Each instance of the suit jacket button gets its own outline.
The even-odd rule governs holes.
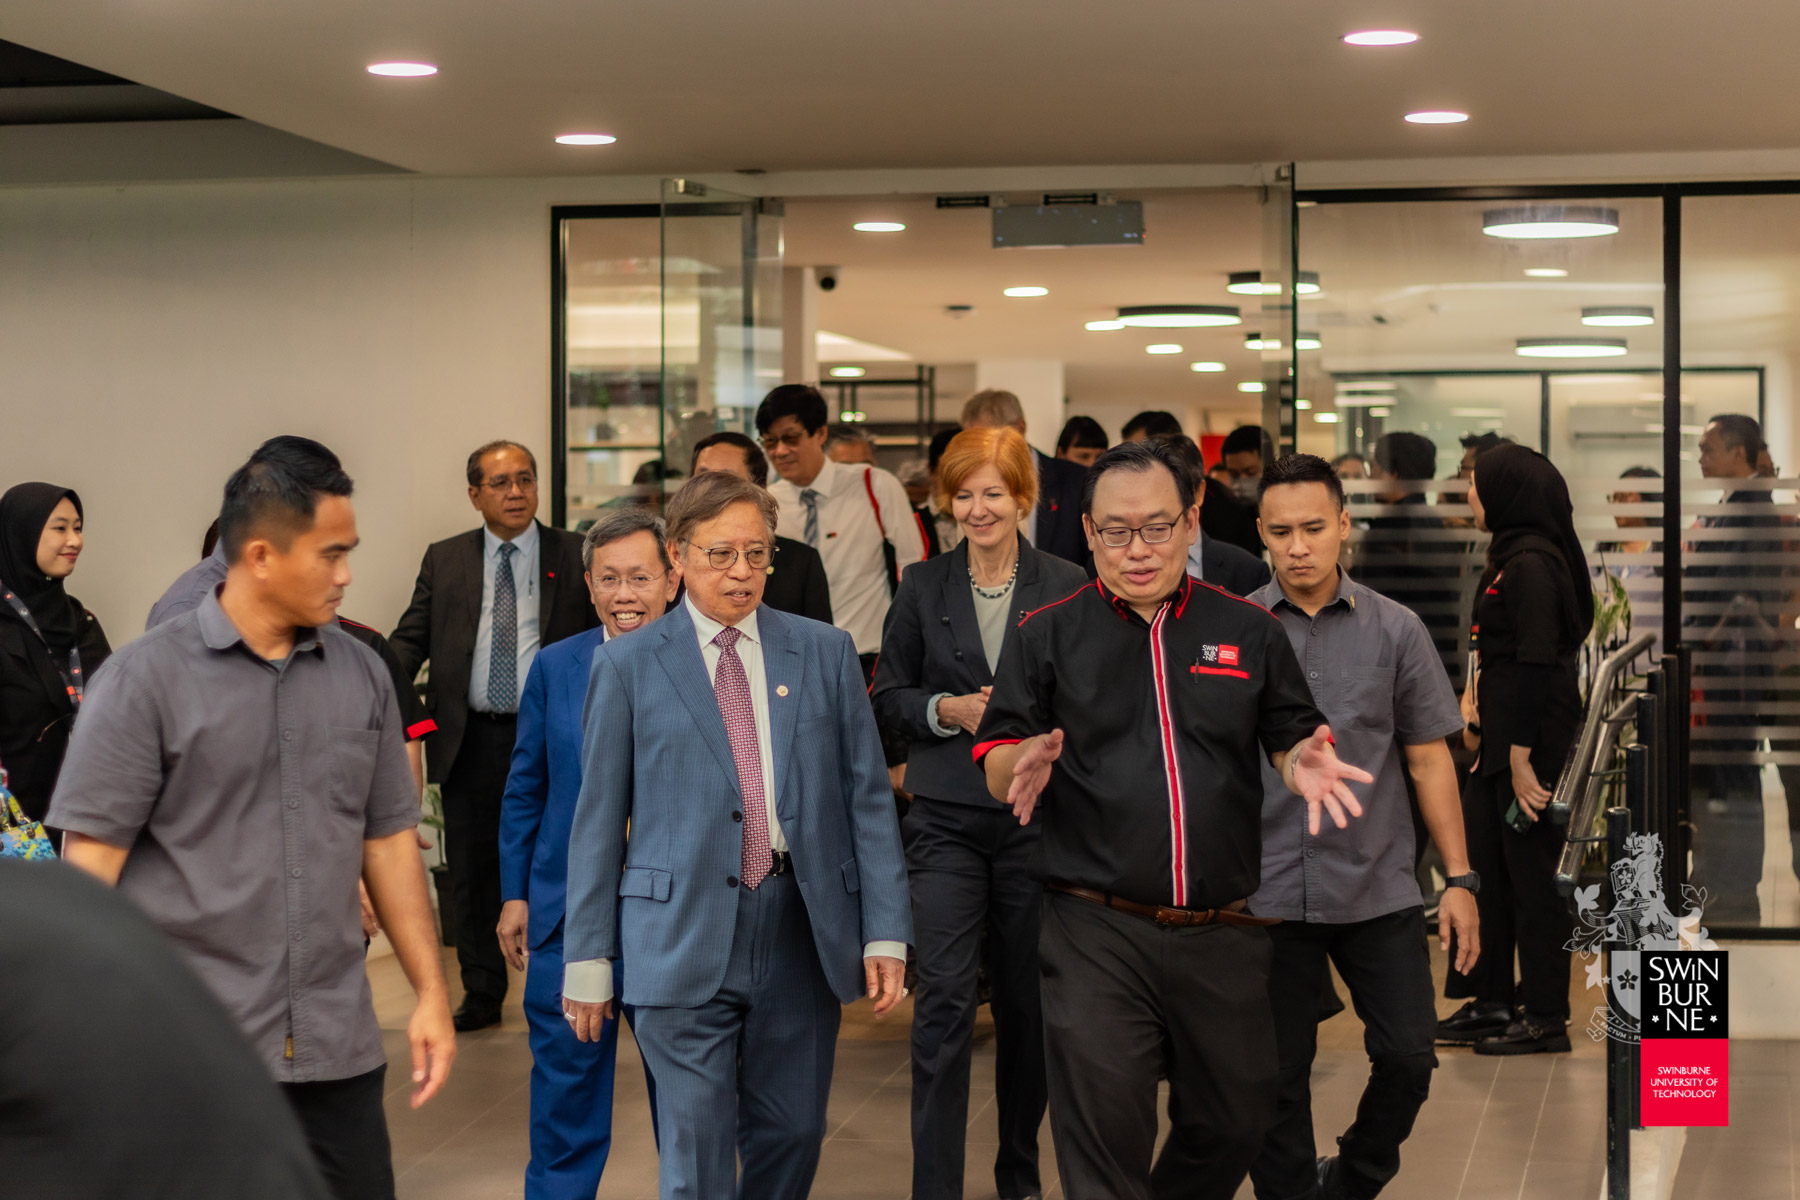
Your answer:
[[[740,811],[734,811],[732,814],[732,819],[736,822],[741,822],[743,819],[743,813]]]
[[[947,615],[940,618],[941,624],[947,626],[951,624],[950,619]]]
[[[954,655],[955,661],[961,661],[965,658],[961,651],[957,651]]]
[[[736,888],[739,882],[738,877],[729,874],[726,878],[726,883],[728,887]]]

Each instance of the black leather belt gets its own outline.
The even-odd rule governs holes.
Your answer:
[[[1247,901],[1240,900],[1219,908],[1193,909],[1141,904],[1097,890],[1053,880],[1045,884],[1047,890],[1071,895],[1167,926],[1184,927],[1216,923],[1255,927],[1279,924],[1281,919],[1255,916],[1243,911]]]
[[[493,723],[516,723],[518,716],[517,712],[489,712],[474,710],[469,710],[469,716]]]
[[[791,854],[785,851],[771,851],[771,866],[769,872],[769,876],[777,876],[791,873],[793,869]]]

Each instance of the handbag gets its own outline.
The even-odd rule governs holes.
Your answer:
[[[51,860],[57,857],[52,843],[41,822],[29,818],[7,787],[5,772],[0,768],[0,858],[13,858],[29,860]]]

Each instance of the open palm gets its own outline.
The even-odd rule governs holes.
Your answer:
[[[1365,770],[1344,762],[1337,757],[1328,726],[1320,725],[1295,753],[1292,775],[1296,789],[1308,805],[1309,832],[1316,835],[1321,829],[1321,810],[1328,812],[1337,828],[1345,828],[1348,822],[1346,814],[1361,817],[1363,809],[1348,786],[1349,782],[1371,783],[1374,777]]]

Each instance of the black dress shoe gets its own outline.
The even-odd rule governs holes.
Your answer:
[[[1564,1022],[1558,1019],[1537,1018],[1527,1014],[1508,1025],[1502,1033],[1475,1043],[1475,1053],[1485,1055],[1518,1055],[1538,1053],[1567,1053],[1571,1051],[1571,1044]]]
[[[500,1024],[501,1019],[501,1005],[496,1002],[466,999],[453,1015],[453,1027],[456,1032],[469,1032]]]
[[[1450,1016],[1439,1021],[1435,1041],[1442,1045],[1472,1045],[1484,1039],[1502,1034],[1514,1018],[1509,1006],[1500,1002],[1485,1002],[1470,1000]]]

